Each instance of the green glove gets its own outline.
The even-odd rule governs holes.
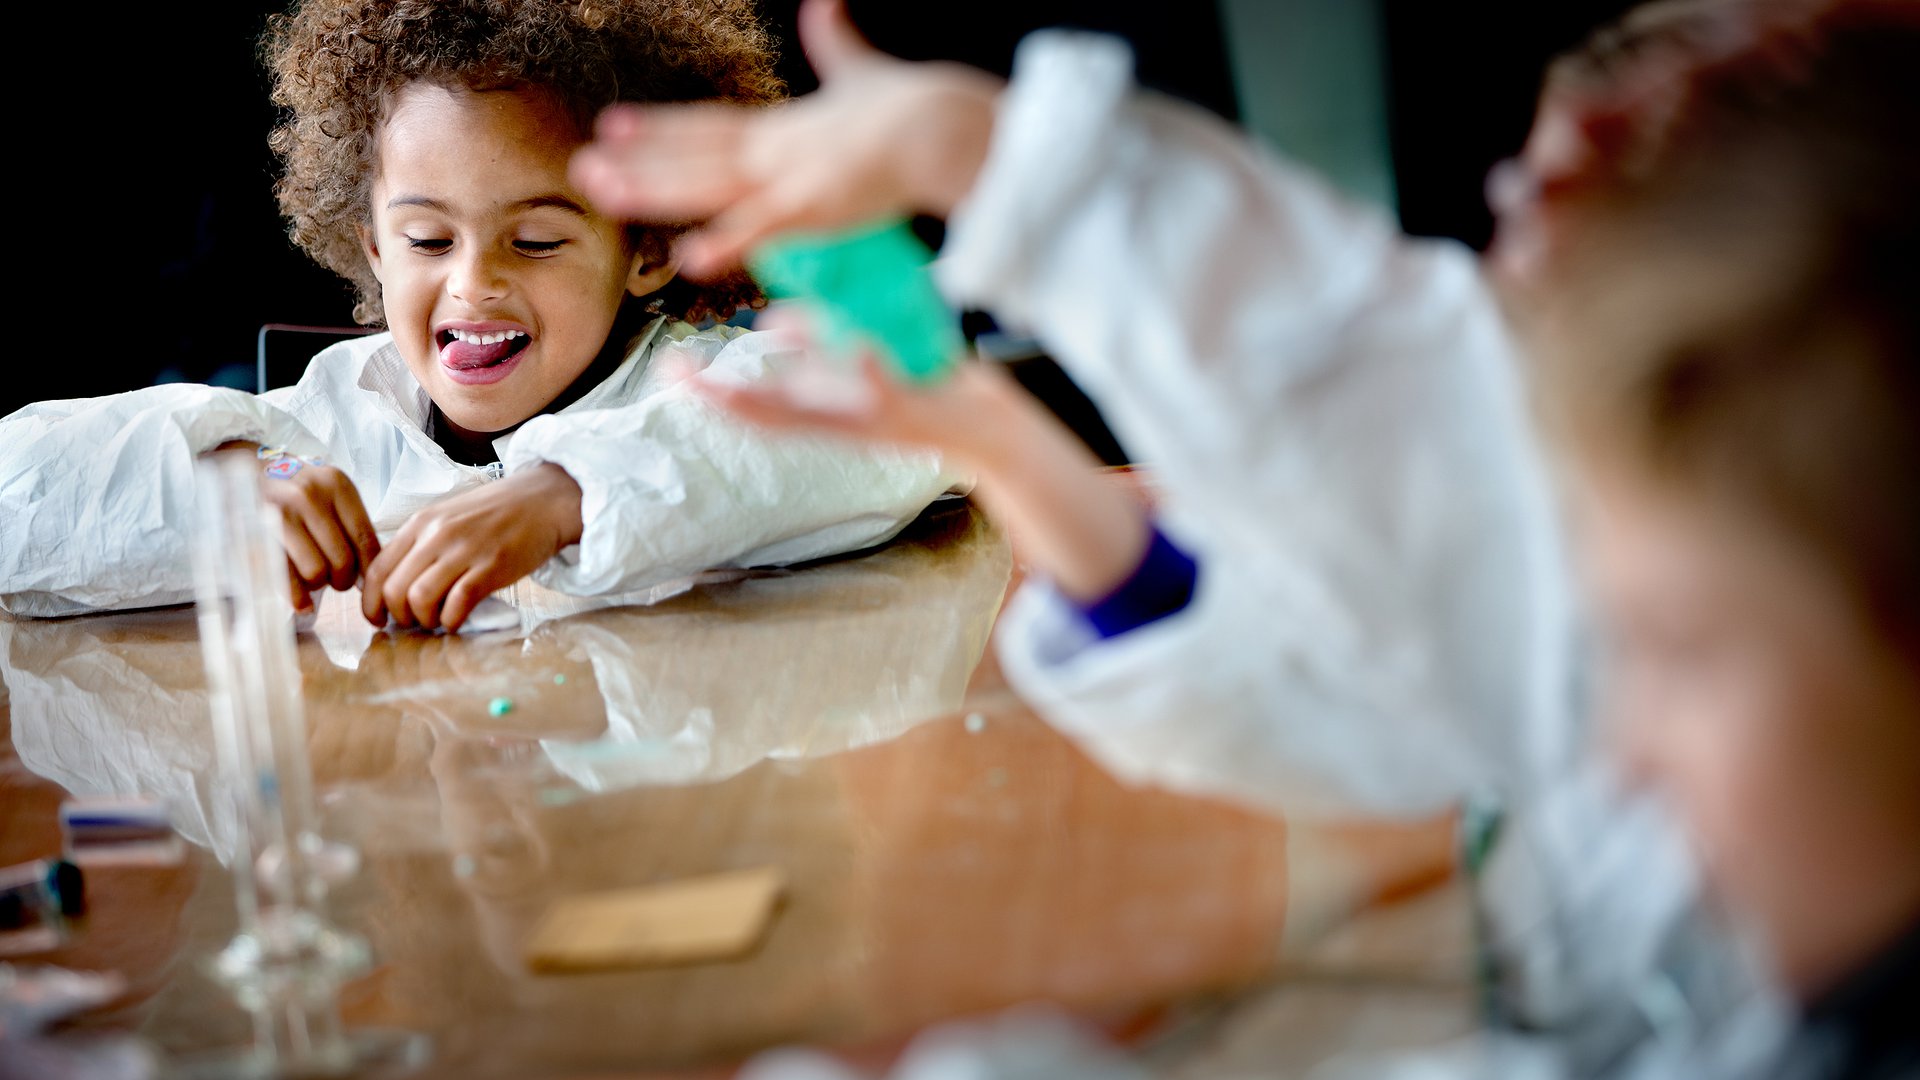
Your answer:
[[[762,245],[749,256],[748,269],[771,298],[798,300],[818,318],[825,345],[843,356],[863,347],[872,349],[897,374],[909,382],[925,384],[940,381],[961,358],[966,347],[955,316],[934,285],[929,268],[933,255],[901,218],[837,233],[784,235]]]

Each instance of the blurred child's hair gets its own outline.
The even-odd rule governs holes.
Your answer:
[[[1874,633],[1920,656],[1920,268],[1920,3],[1915,0],[1678,0],[1641,9],[1550,69],[1522,193],[1502,213],[1500,247],[1521,253],[1516,265],[1501,266],[1504,302],[1524,335],[1536,337],[1534,389],[1545,427],[1583,462],[1603,462],[1693,499],[1716,502],[1797,545],[1849,592]]]
[[[362,250],[358,228],[369,220],[376,133],[394,91],[415,80],[479,90],[538,86],[556,93],[571,111],[584,141],[598,110],[616,101],[679,102],[712,99],[743,103],[770,103],[785,93],[775,69],[774,42],[746,0],[302,0],[291,11],[271,19],[262,45],[273,82],[272,99],[284,112],[269,141],[284,168],[275,191],[294,243],[352,283],[357,293],[354,319],[373,326],[385,322],[380,289]],[[759,298],[750,281],[741,276],[703,286],[677,278],[651,298],[658,310],[684,319],[723,318]],[[663,261],[676,229],[634,227],[627,230],[635,250]]]

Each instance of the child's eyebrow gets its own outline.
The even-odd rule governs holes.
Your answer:
[[[510,207],[517,211],[549,207],[558,208],[584,217],[591,216],[590,211],[578,201],[561,194],[544,194],[521,200]]]
[[[506,208],[510,213],[549,207],[560,209],[584,217],[591,216],[590,212],[578,201],[563,194],[554,193],[533,196],[516,201]],[[442,200],[423,195],[398,195],[388,201],[387,208],[392,209],[403,207],[421,207],[442,213],[453,214],[453,208]]]

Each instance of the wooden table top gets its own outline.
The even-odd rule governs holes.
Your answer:
[[[380,631],[358,624],[356,596],[331,595],[298,647],[323,832],[359,850],[361,869],[332,890],[330,916],[368,941],[376,966],[342,998],[347,1023],[423,1032],[433,1048],[424,1076],[558,1076],[719,1067],[781,1042],[875,1045],[941,1019],[1044,998],[1136,1035],[1170,1007],[1262,983],[1365,902],[1444,879],[1452,864],[1446,823],[1295,826],[1233,805],[1120,785],[1010,693],[991,658],[990,632],[1018,568],[1004,534],[963,500],[938,508],[891,545],[864,555],[702,584],[648,606],[561,613],[515,630],[456,636]],[[122,972],[129,993],[79,1021],[82,1030],[134,1030],[166,1054],[189,1055],[246,1041],[247,1019],[203,968],[234,933],[231,811],[222,807],[193,611],[179,608],[44,621],[0,619],[0,865],[59,853],[58,806],[70,794],[161,794],[190,845],[178,866],[87,867],[91,912],[58,949],[14,960]],[[561,896],[755,866],[781,867],[786,895],[759,947],[734,961],[587,974],[534,974],[521,957],[532,924]]]

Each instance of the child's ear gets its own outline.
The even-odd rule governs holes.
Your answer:
[[[381,278],[381,261],[379,249],[372,230],[367,224],[360,224],[358,229],[363,251],[376,278]]]
[[[627,292],[634,297],[643,297],[658,291],[676,276],[677,266],[670,260],[649,264],[645,253],[636,252],[632,257],[630,270],[626,283]]]

